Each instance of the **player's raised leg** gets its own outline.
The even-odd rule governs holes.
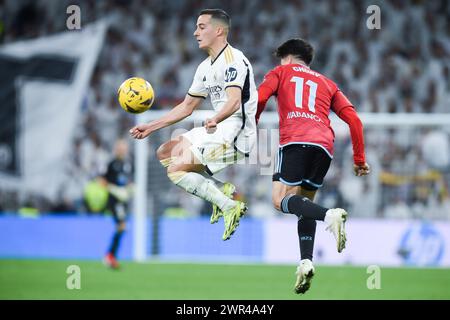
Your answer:
[[[159,148],[157,153],[162,163],[164,159],[170,159],[167,169],[169,179],[175,184],[189,193],[197,196],[216,205],[223,212],[225,219],[225,230],[223,236],[223,240],[228,240],[234,232],[239,223],[239,220],[245,211],[245,205],[241,202],[232,200],[221,192],[221,190],[209,179],[207,179],[199,173],[205,170],[204,166],[193,154],[190,150],[192,144],[187,140],[181,136],[175,140],[170,141]]]
[[[305,196],[288,193],[283,197],[283,190],[286,190],[287,186],[278,181],[273,181],[273,203],[276,209],[286,213],[294,214],[298,217],[304,219],[308,219],[324,221],[327,225],[326,230],[330,231],[334,236],[336,241],[337,251],[340,252],[345,248],[346,239],[345,230],[345,223],[347,216],[347,212],[343,209],[339,208],[333,209],[329,209],[316,204],[306,197]]]
[[[199,172],[204,171],[204,167],[194,156],[189,149],[191,145],[188,140],[180,136],[176,140],[172,140],[164,144],[158,149],[157,154],[162,164],[167,166],[168,177],[173,183],[182,188],[189,193],[196,195],[203,199],[213,203],[217,205],[221,208],[228,208],[233,207],[234,201],[225,196],[215,185],[212,181],[202,176]]]
[[[181,137],[178,137],[163,144],[159,147],[157,151],[157,155],[162,165],[166,168],[177,158],[176,154],[179,154],[183,151],[177,150],[181,145]],[[219,189],[223,192],[222,193],[232,200],[236,187],[234,185],[228,182],[223,183],[211,177],[211,180],[215,180],[220,185]],[[213,203],[212,205],[213,209],[210,219],[211,224],[217,223],[223,215],[223,213],[217,205]],[[206,176],[206,172],[202,175]]]

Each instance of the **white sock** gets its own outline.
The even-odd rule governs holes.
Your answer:
[[[201,175],[202,175],[205,179],[210,180],[219,188],[224,187],[222,186],[226,183],[218,179],[214,176],[209,175],[209,174],[204,171],[197,173]]]
[[[177,171],[179,172],[169,173],[168,175],[169,179],[177,185],[185,190],[189,193],[197,196],[218,206],[222,211],[227,210],[235,206],[235,201],[230,199],[222,193],[212,181],[195,172],[191,172]]]

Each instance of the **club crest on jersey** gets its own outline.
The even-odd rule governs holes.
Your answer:
[[[237,70],[235,68],[231,67],[229,67],[225,72],[225,82],[230,82],[236,79],[237,77]]]

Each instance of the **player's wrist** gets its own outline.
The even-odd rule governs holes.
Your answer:
[[[150,123],[145,125],[144,130],[149,132],[150,134],[162,128],[167,127],[165,126],[156,126]]]
[[[210,124],[211,123],[217,124],[221,121],[215,116],[210,119],[209,120]]]

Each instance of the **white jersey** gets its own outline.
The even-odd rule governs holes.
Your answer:
[[[188,92],[190,96],[205,98],[209,95],[213,107],[216,113],[220,111],[227,101],[226,88],[235,86],[242,89],[241,108],[229,117],[223,121],[223,123],[240,121],[241,125],[235,134],[234,143],[235,147],[241,152],[245,154],[249,154],[256,144],[256,127],[255,116],[257,108],[258,95],[254,80],[253,70],[251,64],[241,51],[227,44],[218,55],[215,60],[211,60],[211,57],[206,58],[198,67],[195,74],[193,82]]]

